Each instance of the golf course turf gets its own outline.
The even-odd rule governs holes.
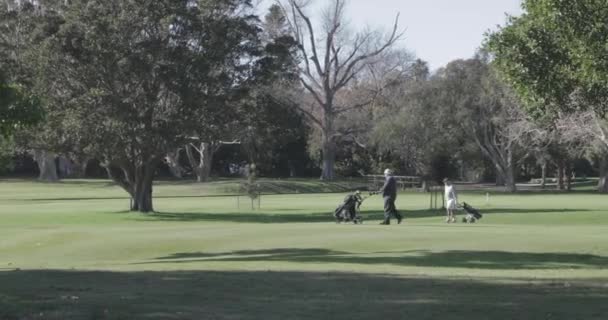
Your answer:
[[[459,197],[479,209],[485,215],[477,224],[445,224],[442,211],[429,211],[429,194],[412,191],[399,194],[396,206],[406,215],[402,225],[379,226],[383,201],[376,195],[362,204],[363,225],[335,224],[331,215],[352,183],[325,185],[304,181],[272,183],[272,191],[286,194],[262,195],[259,209],[251,210],[248,197],[234,197],[229,180],[206,184],[163,182],[155,184],[155,213],[147,215],[127,211],[129,200],[120,188],[101,180],[69,180],[52,185],[24,180],[0,180],[0,319],[469,319],[608,319],[608,198],[592,192],[529,192],[517,194],[462,192]]]

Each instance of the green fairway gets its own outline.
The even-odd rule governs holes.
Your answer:
[[[268,182],[268,190],[289,194],[261,196],[261,209],[251,211],[247,199],[230,195],[238,189],[232,181],[201,184],[161,182],[154,187],[156,213],[149,215],[127,212],[129,200],[124,192],[105,181],[69,181],[51,185],[17,180],[0,180],[0,319],[432,319],[607,319],[608,315],[608,198],[603,195],[581,192],[570,194],[545,193],[505,194],[480,192],[462,193],[459,200],[471,203],[484,213],[483,219],[474,225],[443,223],[443,212],[429,211],[429,194],[414,192],[401,193],[396,206],[406,214],[403,225],[380,226],[382,199],[377,196],[367,199],[363,205],[364,225],[334,224],[331,214],[344,197],[344,191],[357,183],[320,184],[305,180]],[[313,191],[341,193],[302,193]]]

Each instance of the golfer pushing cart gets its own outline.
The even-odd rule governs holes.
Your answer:
[[[443,180],[445,187],[446,211],[447,215],[446,219],[446,223],[451,223],[456,222],[455,215],[455,210],[464,210],[466,214],[461,221],[464,223],[474,223],[478,220],[482,218],[482,214],[476,209],[470,205],[464,202],[459,206],[457,194],[454,187],[452,183],[448,178],[444,178]]]

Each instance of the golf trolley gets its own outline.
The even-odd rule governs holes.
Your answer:
[[[460,209],[464,210],[467,214],[462,218],[462,222],[465,223],[474,223],[478,220],[482,218],[482,214],[476,209],[471,206],[465,202],[463,202],[462,206]]]
[[[337,207],[334,211],[334,216],[336,220],[336,223],[345,223],[352,222],[355,224],[363,224],[363,218],[360,213],[360,207],[363,202],[368,198],[374,194],[372,193],[366,197],[361,197],[359,193],[354,193],[346,196],[342,204]]]

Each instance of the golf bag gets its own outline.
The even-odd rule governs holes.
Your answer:
[[[463,223],[474,223],[478,220],[482,218],[482,214],[476,209],[471,206],[465,202],[463,202],[463,204],[462,208],[466,213],[462,220]]]
[[[334,216],[337,223],[346,222],[352,222],[355,224],[360,224],[364,221],[359,213],[359,208],[364,199],[357,193],[353,193],[346,196],[342,204],[337,207],[334,211]]]

